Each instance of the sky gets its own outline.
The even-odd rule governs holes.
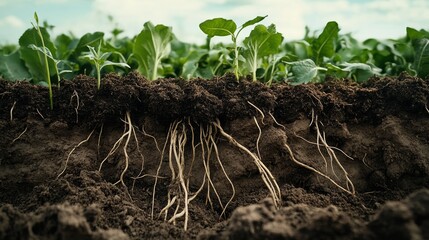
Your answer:
[[[282,33],[286,41],[299,39],[304,36],[305,26],[313,30],[321,30],[328,21],[338,21],[342,33],[351,33],[358,39],[376,38],[383,39],[403,37],[407,26],[419,29],[429,29],[429,0],[423,0],[153,0],[0,0],[0,44],[13,44],[18,42],[19,36],[28,28],[32,28],[33,15],[36,10],[41,22],[45,21],[54,26],[53,35],[71,32],[79,37],[88,32],[100,31],[110,32],[115,26],[124,30],[123,36],[132,37],[141,31],[145,22],[150,21],[155,24],[162,24],[173,27],[173,31],[179,40],[195,43],[204,43],[205,37],[198,25],[205,20],[217,17],[232,19],[239,25],[257,16],[269,16],[261,23],[267,25],[274,23],[277,27],[277,31]],[[113,20],[108,20],[110,15]]]

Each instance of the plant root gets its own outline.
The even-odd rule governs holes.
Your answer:
[[[13,111],[15,107],[16,103],[16,102],[15,100],[10,110],[10,122],[13,122]]]
[[[72,95],[70,99],[70,105],[72,105],[72,102],[73,98],[76,98],[76,107],[73,109],[75,109],[76,117],[76,123],[78,123],[79,115],[78,111],[79,109],[80,104],[79,97],[79,96],[76,90],[74,90]]]
[[[139,146],[139,142],[137,138],[137,136],[135,132],[135,128],[133,128],[133,132],[135,141],[137,144],[137,151],[140,156],[141,160],[141,167],[139,172],[136,177],[132,177],[130,178],[134,180],[133,181],[131,189],[131,194],[134,194],[134,189],[136,181],[136,180],[141,179],[145,177],[154,177],[154,175],[148,174],[143,174],[144,170],[145,160],[144,155],[141,151]],[[152,138],[159,153],[161,153],[161,151],[157,142],[156,138],[152,135],[148,134],[144,129],[144,124],[142,127],[141,133],[142,132],[144,137],[145,136]]]
[[[88,142],[95,130],[96,129],[92,130],[90,134],[89,134],[87,138],[80,142],[74,147],[73,148],[69,153],[65,162],[65,165],[62,171],[58,174],[56,179],[57,179],[65,172],[71,155],[78,147],[87,142]]]
[[[220,124],[219,120],[218,120],[212,124],[219,130],[221,135],[227,139],[231,143],[246,153],[252,158],[260,173],[263,181],[267,187],[270,193],[273,200],[274,205],[278,208],[281,204],[281,194],[280,189],[274,177],[258,156],[250,151],[249,149],[245,147],[237,141],[230,135],[224,131]]]
[[[41,113],[39,110],[39,109],[36,108],[36,110],[40,117],[44,120],[45,120],[45,118]]]
[[[12,140],[11,144],[12,144],[22,137],[24,135],[28,128],[28,126],[26,126],[24,130],[22,130],[24,131],[20,133],[16,138]]]
[[[213,209],[213,202],[211,198],[212,192],[215,196],[222,210],[219,218],[223,217],[228,206],[234,198],[236,193],[235,188],[224,167],[220,158],[216,141],[217,129],[213,124],[209,124],[204,127],[199,124],[199,138],[197,138],[193,123],[188,119],[174,121],[170,125],[161,155],[161,157],[155,177],[155,182],[152,195],[152,218],[154,214],[154,210],[156,190],[156,186],[162,166],[162,161],[168,150],[168,165],[171,175],[168,189],[166,205],[161,210],[158,216],[163,216],[164,221],[176,224],[177,220],[183,218],[183,227],[185,231],[188,229],[189,215],[189,205],[202,193],[204,188],[207,188],[206,204],[210,204]],[[230,185],[232,190],[232,195],[224,205],[211,177],[210,161],[215,160]],[[201,150],[201,160],[204,167],[204,173],[201,184],[195,192],[190,191],[190,185],[193,175],[193,167],[197,158],[197,149]],[[186,146],[190,143],[191,155],[189,159],[185,153]],[[173,213],[169,213],[171,208]]]
[[[130,112],[126,112],[125,116],[124,125],[125,123],[124,131],[123,135],[114,143],[114,145],[107,155],[100,164],[98,171],[101,171],[103,165],[107,159],[115,153],[119,148],[124,140],[125,138],[125,143],[124,143],[122,148],[124,156],[124,169],[122,170],[118,181],[113,184],[116,185],[120,183],[124,188],[129,198],[132,200],[132,198],[128,191],[128,189],[125,183],[124,178],[125,175],[129,167],[129,163],[130,159],[128,153],[128,149],[127,151],[130,141],[130,140],[133,134],[133,132],[135,136],[134,125],[133,127],[131,119],[130,115]]]
[[[326,174],[315,168],[296,159],[292,150],[290,146],[285,142],[284,146],[287,150],[290,156],[292,161],[298,165],[311,171],[321,176],[329,181],[334,185],[340,189],[352,195],[355,195],[355,191],[354,186],[348,175],[347,171],[344,168],[340,162],[334,151],[335,150],[340,152],[353,161],[353,158],[348,155],[340,149],[335,147],[332,147],[327,143],[325,133],[322,134],[318,124],[318,117],[314,113],[314,109],[312,112],[312,117],[310,125],[314,124],[316,128],[317,142],[312,142],[294,133],[295,136],[301,139],[310,144],[317,146],[319,154],[321,155],[323,160],[325,164],[325,168]],[[329,176],[328,175],[328,161],[324,155],[323,155],[321,147],[324,147],[328,153],[329,157],[329,164],[333,175],[338,179],[340,178],[337,175],[334,170],[334,161],[342,171],[346,181],[346,187],[342,186]],[[281,126],[285,131],[286,127],[278,122],[270,112],[270,115],[275,123],[280,126]]]

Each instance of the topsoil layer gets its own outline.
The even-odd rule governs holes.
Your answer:
[[[362,85],[333,79],[325,83],[294,86],[283,84],[268,86],[243,80],[238,82],[231,76],[206,80],[163,79],[149,82],[136,73],[123,77],[108,74],[102,81],[101,89],[97,90],[95,79],[84,76],[63,83],[60,89],[54,89],[54,108],[50,111],[47,89],[22,82],[12,83],[0,80],[0,239],[334,239],[429,239],[429,81],[404,75],[394,78],[376,78]],[[275,204],[254,158],[261,159],[279,186],[281,205]],[[189,196],[196,196],[189,204],[187,230],[184,215],[172,220],[173,215],[183,210],[184,186],[189,190]],[[181,163],[185,186],[179,180]],[[165,208],[170,200],[171,206],[166,214]]]

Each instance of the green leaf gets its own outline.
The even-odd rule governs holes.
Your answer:
[[[252,74],[254,82],[257,80],[256,73],[259,66],[259,60],[263,57],[278,53],[279,51],[279,47],[283,40],[281,33],[277,33],[274,25],[270,25],[268,28],[263,25],[257,25],[251,32],[247,38],[245,38],[243,42],[246,48],[246,50],[243,55],[245,60],[246,65]]]
[[[19,52],[15,50],[15,52],[9,55],[0,55],[0,76],[7,80],[13,81],[30,79],[31,75],[30,74],[25,66],[25,64],[20,58]]]
[[[144,28],[136,38],[135,43],[133,50],[134,55],[139,65],[138,71],[152,81],[158,78],[158,68],[161,67],[161,60],[167,56],[168,56],[170,49],[170,43],[173,39],[172,28],[162,25],[158,25],[154,26],[151,22],[147,22],[144,24]]]
[[[320,67],[319,67],[315,64],[313,60],[309,59],[293,62],[286,62],[291,65],[291,71],[293,75],[292,81],[291,84],[300,84],[312,82],[317,82],[318,76],[319,71],[325,71],[328,69]]]
[[[349,76],[348,77],[352,78],[356,81],[360,83],[366,81],[371,77],[375,75],[379,75],[381,71],[381,69],[372,66],[368,64],[362,63],[350,63],[346,62],[340,65],[346,68],[342,68],[343,71],[349,72]]]
[[[37,13],[38,12],[34,12],[34,18],[36,22],[37,25],[39,25],[39,19]]]
[[[319,64],[323,61],[323,57],[331,57],[334,55],[335,51],[335,45],[338,34],[340,30],[337,23],[333,21],[332,22],[328,22],[323,31],[312,43],[312,47],[314,56],[313,60],[317,63],[315,64]]]
[[[103,68],[107,66],[115,66],[125,68],[130,68],[130,66],[126,63],[118,63],[106,60],[100,67],[100,71]]]
[[[415,53],[415,59],[413,64],[413,68],[417,71],[417,75],[420,77],[425,78],[429,76],[429,39],[427,38],[422,38],[424,39],[416,40],[416,41],[414,45]]]
[[[253,25],[260,22],[265,19],[268,15],[264,16],[258,16],[253,19],[246,22],[241,26],[241,29],[245,28],[245,27]]]
[[[72,37],[65,34],[60,34],[55,38],[54,43],[56,47],[57,51],[57,55],[58,59],[68,59],[74,49],[75,46],[73,46],[74,41],[77,41],[77,39],[73,39]]]
[[[424,38],[429,38],[429,32],[423,29],[421,30],[420,31],[413,28],[407,27],[406,30],[407,34],[407,38],[411,40],[411,41],[418,40]]]
[[[211,37],[218,36],[234,36],[235,30],[236,32],[237,27],[236,23],[232,20],[228,20],[223,18],[216,18],[208,20],[207,20],[203,22],[199,25],[200,29],[211,38]]]
[[[19,52],[22,60],[24,60],[25,64],[29,71],[32,77],[35,82],[45,81],[45,76],[44,53],[34,50],[29,47],[32,43],[36,46],[42,46],[42,43],[36,29],[32,28],[25,31],[23,35],[20,37],[19,42],[20,47]],[[44,40],[45,46],[50,50],[51,54],[55,56],[56,52],[55,46],[51,40],[49,35],[45,28],[40,28]],[[50,73],[55,73],[54,63],[50,60],[49,67]]]
[[[30,44],[28,47],[36,51],[38,51],[43,54],[46,54],[46,56],[57,64],[59,61],[60,60],[56,60],[53,56],[50,50],[48,49],[50,48],[45,47],[44,49],[41,47],[39,47],[33,44]]]
[[[77,57],[78,56],[80,56],[82,52],[84,52],[88,50],[88,48],[87,46],[97,47],[101,44],[103,40],[104,34],[103,32],[95,32],[93,33],[88,33],[81,37],[78,42],[73,52],[73,55]]]

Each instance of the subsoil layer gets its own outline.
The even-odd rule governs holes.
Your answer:
[[[243,79],[238,82],[230,75],[209,80],[162,79],[150,82],[133,72],[127,76],[106,75],[97,91],[95,78],[83,76],[62,83],[60,89],[54,88],[54,108],[50,110],[47,89],[24,82],[13,83],[0,80],[0,239],[429,239],[429,81],[404,75],[393,78],[375,78],[361,85],[344,80],[330,79],[326,83],[294,86],[279,83],[270,87]],[[280,205],[275,201],[265,183],[261,168],[270,171],[278,186]],[[185,195],[192,198],[188,205],[184,204]],[[186,205],[188,214],[179,215]],[[254,158],[262,160],[263,167]]]

